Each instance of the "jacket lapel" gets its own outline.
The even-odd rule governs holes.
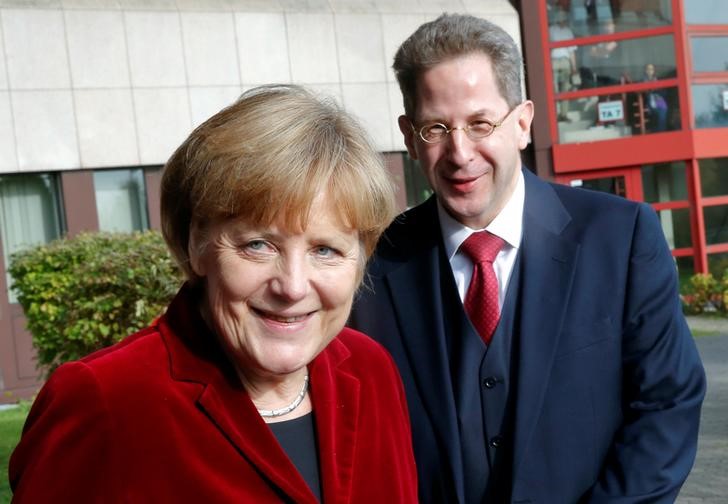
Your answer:
[[[516,396],[516,417],[514,457],[514,478],[524,458],[543,403],[571,291],[571,287],[580,245],[562,237],[561,233],[571,219],[551,186],[524,170],[526,185],[522,250],[522,271],[520,297],[520,346],[518,360],[518,380]]]
[[[457,426],[456,411],[448,359],[449,352],[446,345],[444,312],[441,300],[441,239],[434,197],[427,203],[426,214],[418,216],[419,221],[418,244],[410,249],[401,266],[388,273],[385,278],[386,284],[390,291],[403,341],[418,389],[422,392],[421,399],[437,434],[441,436],[440,443],[446,449],[459,500],[464,501],[460,442]]]
[[[352,487],[357,425],[360,407],[360,384],[358,379],[340,369],[339,364],[349,356],[349,350],[335,338],[329,345],[310,365],[312,388],[311,394],[315,414],[324,502],[350,502],[352,495]]]
[[[186,285],[176,297],[158,325],[169,351],[172,378],[180,382],[200,384],[199,394],[190,393],[190,401],[194,401],[234,447],[278,492],[287,496],[294,502],[315,503],[316,499],[309,489],[307,484],[280,446],[272,432],[259,415],[231,365],[217,343],[216,338],[208,329],[198,314],[198,305],[196,293]],[[191,390],[187,384],[186,389]]]

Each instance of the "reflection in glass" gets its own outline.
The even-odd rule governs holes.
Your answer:
[[[717,205],[715,206],[707,206],[703,208],[703,212],[705,225],[706,240],[706,244],[710,245],[722,243],[728,243],[728,205]]]
[[[143,171],[139,169],[123,170],[106,170],[94,172],[94,183],[99,224],[99,228],[104,231],[125,232],[139,231],[148,229],[148,218],[146,204],[146,196]]]
[[[701,193],[703,197],[721,196],[728,195],[728,158],[716,158],[712,159],[702,159],[698,160],[700,173]]]
[[[695,126],[698,128],[711,128],[728,126],[728,84],[693,84],[692,89],[693,106],[695,117]]]
[[[690,41],[692,58],[693,72],[720,72],[728,70],[728,37],[691,37]]]
[[[665,26],[672,23],[671,2],[662,0],[584,0],[577,1],[549,0],[547,4],[549,19],[549,24],[555,24],[559,9],[566,9],[569,20],[568,24],[576,37],[590,36],[604,33],[599,29],[608,21],[612,21],[614,25],[614,31],[619,32]]]
[[[47,243],[61,236],[64,229],[63,214],[61,208],[61,199],[57,176],[49,174],[25,174],[0,176],[0,233],[4,250],[4,261],[7,272],[10,255],[30,246]],[[15,292],[9,291],[10,303],[16,302]],[[8,288],[12,284],[9,275],[6,279]]]
[[[691,232],[690,227],[690,215],[688,207],[680,209],[673,209],[661,210],[657,212],[665,237],[671,249],[682,248],[688,248],[692,246]]]
[[[614,177],[608,177],[577,180],[572,181],[571,184],[574,187],[579,187],[583,188],[617,195],[622,197],[626,197],[626,188],[624,176],[616,176]]]
[[[684,0],[685,17],[688,24],[728,24],[728,9],[725,8],[726,6],[725,0]]]
[[[559,119],[558,126],[560,143],[564,144],[613,139],[664,131],[680,130],[680,114],[677,87],[670,87],[641,92],[621,93],[610,95],[594,96],[568,100],[567,117]],[[659,115],[649,106],[652,92],[660,95],[663,104],[662,115]]]
[[[682,161],[662,164],[648,165],[642,166],[642,180],[644,197],[644,201],[652,203],[687,200],[688,198],[685,171],[685,165]]]
[[[728,253],[716,253],[714,254],[708,254],[707,258],[708,260],[708,271],[712,274],[714,278],[721,279],[727,270],[728,272]]]
[[[422,171],[419,167],[418,162],[409,157],[408,153],[403,153],[403,165],[408,209],[425,201],[433,193],[427,180]]]
[[[690,279],[695,273],[694,264],[694,260],[693,256],[685,256],[681,257],[676,257],[675,259],[678,271],[679,280],[679,284],[681,287],[681,293],[682,291],[682,287],[688,285]]]
[[[597,87],[671,78],[676,77],[675,50],[673,38],[670,34],[663,36],[605,42],[580,46],[579,51],[581,88]],[[651,78],[646,75],[646,65],[653,65],[653,74]]]

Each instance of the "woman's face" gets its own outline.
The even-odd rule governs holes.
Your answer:
[[[240,220],[219,223],[204,230],[207,244],[200,253],[193,244],[190,248],[191,265],[197,274],[204,278],[207,317],[238,369],[247,378],[252,380],[295,372],[308,364],[341,330],[349,314],[354,294],[359,282],[362,254],[357,232],[344,226],[320,196],[312,207],[307,228],[299,232],[287,231],[278,226],[262,227]]]

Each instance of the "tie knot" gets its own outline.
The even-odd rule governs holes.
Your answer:
[[[491,264],[505,243],[503,239],[486,231],[473,233],[461,244],[460,249],[475,263],[490,262]]]

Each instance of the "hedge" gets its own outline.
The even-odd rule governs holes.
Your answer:
[[[24,310],[40,367],[49,372],[62,363],[80,358],[94,351],[109,345],[146,326],[161,314],[181,284],[182,276],[170,255],[160,233],[150,231],[141,233],[84,233],[72,238],[63,238],[44,245],[24,250],[11,256],[9,269],[18,300]]]
[[[725,270],[721,279],[714,278],[712,274],[696,274],[691,277],[688,284],[684,287],[684,291],[681,297],[683,305],[683,309],[685,313],[694,315],[706,313],[710,313],[724,316],[728,314],[728,270]]]

